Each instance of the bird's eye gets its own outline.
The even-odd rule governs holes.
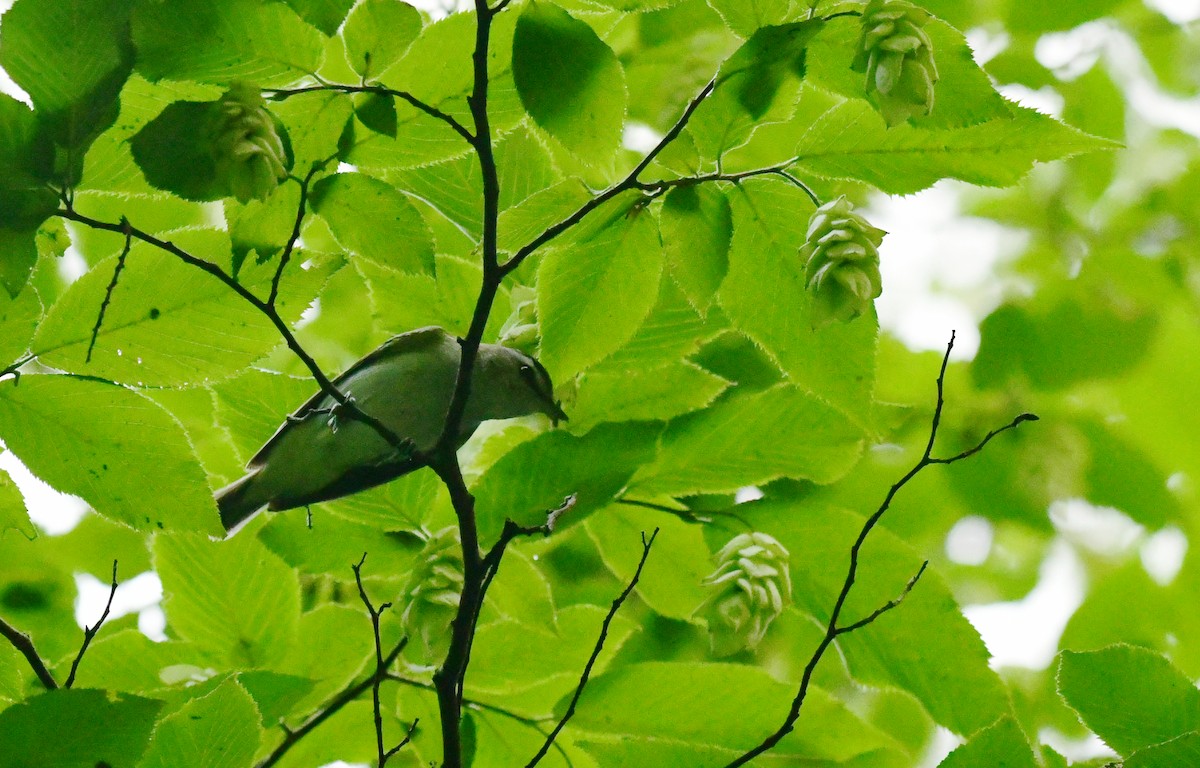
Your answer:
[[[521,373],[528,373],[533,369],[528,365],[522,364],[519,369]]]

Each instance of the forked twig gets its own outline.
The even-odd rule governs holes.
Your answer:
[[[891,486],[877,510],[867,518],[850,550],[850,560],[846,576],[827,623],[823,637],[804,668],[800,685],[782,725],[759,744],[727,764],[724,768],[738,768],[771,749],[793,730],[807,696],[815,669],[835,639],[867,626],[884,614],[898,606],[917,584],[928,563],[924,563],[903,589],[900,595],[861,619],[845,624],[840,623],[841,614],[856,579],[861,549],[869,535],[889,507],[896,494],[926,467],[937,464],[951,464],[978,453],[994,437],[1027,421],[1036,421],[1038,416],[1028,413],[1020,414],[1007,424],[990,432],[974,447],[950,457],[936,458],[932,454],[944,406],[944,382],[950,356],[956,335],[952,332],[936,381],[937,399],[931,422],[929,438],[921,457],[910,470]]]
[[[527,763],[525,768],[534,768],[545,756],[554,744],[555,740],[574,714],[578,703],[588,682],[595,664],[604,646],[611,623],[620,608],[628,598],[636,586],[655,540],[660,530],[656,528],[649,538],[642,534],[642,553],[634,574],[628,585],[613,602],[603,622],[597,640],[566,710],[533,758]]]

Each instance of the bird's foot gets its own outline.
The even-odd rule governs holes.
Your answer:
[[[346,403],[335,403],[327,409],[329,416],[327,423],[331,431],[336,434],[340,427],[340,417],[342,412],[349,406],[353,406],[356,400],[349,391],[346,394]]]

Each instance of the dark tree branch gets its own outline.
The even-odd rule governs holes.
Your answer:
[[[375,684],[375,673],[373,672],[367,677],[350,685],[342,691],[335,695],[300,726],[295,729],[284,728],[285,738],[267,758],[257,764],[255,768],[270,768],[278,763],[291,748],[309,733]],[[390,667],[399,656],[406,644],[406,639],[402,639],[383,659],[385,669]]]
[[[44,687],[49,690],[58,689],[58,684],[35,649],[32,639],[28,636],[0,619],[0,634],[8,640],[16,650],[24,656],[37,677]]]
[[[362,85],[322,84],[320,85],[288,89],[263,89],[272,100],[283,100],[300,94],[324,91],[340,92],[345,94],[362,93],[369,93],[399,98],[421,111],[443,122],[470,143],[474,143],[475,139],[468,129],[451,115],[417,98],[410,93],[377,85]]]
[[[500,266],[501,275],[507,275],[519,267],[521,263],[539,248],[580,222],[590,213],[609,200],[628,190],[641,188],[638,177],[669,144],[681,133],[696,110],[712,92],[717,82],[715,78],[708,82],[689,103],[681,116],[662,138],[623,179],[590,199],[572,214],[549,227],[527,244],[518,250],[510,259]]]
[[[798,691],[781,726],[758,745],[727,764],[724,768],[738,768],[771,749],[793,730],[807,696],[815,669],[834,640],[868,625],[900,604],[915,586],[925,569],[925,564],[908,583],[900,595],[863,619],[847,624],[840,623],[841,613],[856,580],[861,550],[868,536],[888,509],[896,494],[925,468],[937,464],[951,464],[975,454],[998,434],[1023,422],[1037,420],[1036,416],[1026,413],[1015,418],[1008,425],[992,431],[974,448],[944,459],[932,456],[944,406],[944,387],[947,368],[956,335],[952,333],[936,379],[936,403],[931,420],[929,437],[921,457],[912,468],[890,487],[878,508],[867,518],[850,550],[849,563],[846,575],[827,622],[824,635],[804,668]]]
[[[381,603],[376,609],[367,594],[361,576],[361,568],[367,556],[365,551],[359,562],[351,566],[355,579],[360,597],[369,614],[372,625],[376,665],[371,680],[374,725],[376,734],[377,756],[377,768],[385,768],[387,761],[404,746],[409,743],[419,720],[414,720],[404,738],[394,748],[385,749],[384,741],[380,689],[382,682],[387,678],[389,665],[394,658],[386,659],[383,653],[380,629],[380,617],[391,606],[390,602]],[[402,650],[408,639],[403,637],[397,647]]]
[[[125,266],[128,255],[131,247],[132,237],[129,227],[128,219],[122,217],[120,222],[125,238],[124,246],[118,257],[111,281],[107,287],[104,299],[101,304],[95,324],[93,328],[85,358],[85,363],[90,363],[95,344],[114,291]]]
[[[79,665],[92,640],[99,631],[110,612],[113,600],[118,586],[117,575],[118,562],[114,559],[113,563],[110,592],[104,609],[96,624],[90,627],[85,625],[83,642],[71,666],[69,674],[64,687],[70,689],[73,685]]]
[[[326,167],[326,161],[321,161],[313,164],[303,180],[298,181],[300,188],[300,196],[293,229],[281,256],[272,280],[270,293],[266,303],[269,308],[275,308],[282,276],[298,242],[306,213],[310,185],[313,177]]]
[[[534,757],[527,763],[526,768],[533,768],[544,758],[560,733],[575,713],[576,707],[588,682],[595,664],[604,646],[611,623],[616,614],[637,585],[659,529],[655,529],[648,539],[642,533],[642,543],[643,551],[634,574],[628,585],[613,602],[603,622],[596,643],[581,675],[579,682],[566,710]]]

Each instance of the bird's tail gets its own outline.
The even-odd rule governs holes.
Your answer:
[[[259,470],[254,470],[215,493],[215,497],[221,520],[227,532],[231,533],[250,518],[262,507],[270,501],[269,495],[258,481]]]

